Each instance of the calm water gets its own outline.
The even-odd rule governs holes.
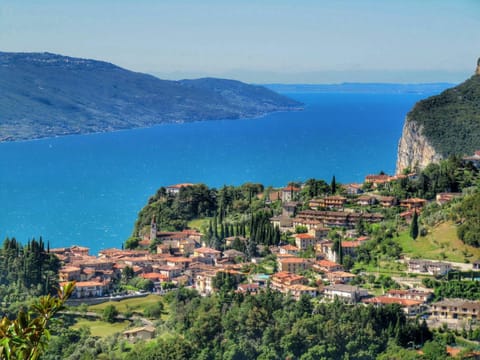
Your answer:
[[[182,182],[201,182],[218,187],[224,184],[241,184],[245,182],[260,182],[266,185],[281,186],[292,180],[304,180],[314,177],[330,181],[333,174],[339,182],[361,181],[366,174],[381,171],[394,172],[397,144],[405,115],[415,102],[430,94],[289,94],[307,105],[303,112],[277,113],[258,119],[205,122],[162,126],[103,134],[75,136],[24,142],[0,144],[0,237],[13,236],[25,243],[28,238],[41,236],[55,247],[79,244],[90,247],[92,254],[105,247],[118,247],[130,235],[137,213],[158,187]]]

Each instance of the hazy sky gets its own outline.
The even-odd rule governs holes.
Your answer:
[[[165,78],[175,78],[209,76],[224,76],[252,82],[284,82],[323,83],[349,81],[423,82],[432,81],[459,81],[473,73],[475,63],[480,54],[480,0],[377,0],[345,0],[313,1],[291,0],[253,1],[179,0],[167,1],[155,0],[0,0],[0,51],[47,51],[67,55],[105,60],[136,71],[154,73]]]

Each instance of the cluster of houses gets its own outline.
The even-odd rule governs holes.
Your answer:
[[[340,299],[350,304],[363,303],[378,306],[389,304],[399,304],[407,315],[417,315],[428,310],[427,304],[431,297],[431,293],[417,290],[390,290],[383,296],[371,297],[366,289],[349,284],[357,275],[345,271],[343,266],[332,260],[327,259],[329,248],[328,244],[322,243],[323,249],[327,249],[324,257],[304,258],[298,256],[300,249],[311,245],[312,238],[307,234],[299,234],[295,237],[297,246],[287,245],[271,248],[277,257],[277,271],[271,275],[261,274],[247,275],[244,270],[244,254],[235,250],[220,251],[196,244],[193,248],[173,246],[175,253],[162,253],[163,248],[160,244],[157,254],[152,254],[145,250],[132,250],[110,249],[102,250],[97,257],[88,255],[88,248],[75,246],[51,250],[66,264],[60,269],[59,276],[61,281],[77,281],[73,298],[101,297],[112,292],[115,281],[121,277],[122,270],[127,266],[131,267],[135,275],[152,281],[158,291],[162,288],[162,283],[167,282],[194,287],[203,295],[215,293],[214,279],[219,272],[227,273],[240,279],[246,277],[247,281],[238,285],[238,292],[254,294],[268,286],[273,289],[289,295],[298,300],[303,294],[313,297],[321,296],[326,300]],[[439,302],[432,305],[432,316],[448,319],[476,319],[479,303],[464,302],[462,306],[449,306],[450,302]],[[450,269],[447,263],[411,260],[409,271],[421,273],[438,274]],[[193,239],[189,236],[201,239],[201,234],[188,231],[169,235],[170,240],[173,236],[177,242]],[[151,336],[152,329],[144,327],[130,330],[126,335],[134,339],[145,336]],[[363,237],[351,242],[360,244],[368,239]],[[315,279],[305,276],[306,271],[312,271]],[[352,245],[344,242],[347,249]],[[159,232],[160,236],[167,236]]]
[[[311,199],[308,203],[308,209],[297,211],[303,205],[295,200],[299,198],[300,188],[289,186],[270,194],[270,200],[282,199],[283,213],[270,219],[274,225],[279,227],[282,232],[294,232],[297,226],[306,227],[309,231],[326,232],[333,228],[353,229],[361,221],[368,223],[377,223],[384,220],[384,215],[379,212],[371,212],[370,207],[374,206],[378,209],[385,209],[399,206],[405,210],[399,216],[408,222],[415,212],[419,213],[427,203],[427,199],[413,198],[400,200],[392,196],[384,196],[373,193],[364,193],[362,184],[349,184],[344,187],[346,196],[332,195]],[[389,183],[402,177],[414,177],[414,174],[393,176],[385,175],[368,175],[365,180],[365,184],[372,184],[375,188],[382,184]],[[457,193],[442,193],[437,196],[437,203],[443,204],[461,195]]]
[[[339,262],[339,245],[344,255],[356,256],[358,248],[367,241],[369,237],[357,235],[354,229],[359,222],[375,223],[383,220],[383,214],[345,209],[346,202],[354,201],[361,207],[378,203],[381,207],[402,206],[408,211],[420,211],[427,201],[423,199],[398,200],[393,197],[362,195],[361,188],[352,184],[346,191],[357,191],[355,198],[335,195],[310,200],[308,209],[299,210],[301,205],[295,200],[300,189],[291,185],[275,193],[282,201],[282,215],[272,218],[271,222],[283,231],[291,231],[294,242],[278,246],[272,246],[268,249],[277,257],[272,275],[250,274],[246,269],[251,269],[251,263],[247,263],[245,254],[230,247],[237,241],[246,243],[248,239],[241,237],[230,237],[225,239],[225,249],[221,251],[205,246],[202,234],[195,230],[168,232],[158,231],[156,221],[152,219],[150,230],[139,244],[143,250],[104,249],[96,256],[90,256],[88,248],[76,246],[51,250],[64,264],[59,273],[60,282],[77,281],[73,298],[103,297],[112,294],[126,267],[136,276],[151,280],[156,292],[162,292],[166,282],[176,286],[191,286],[204,296],[215,292],[215,279],[219,273],[229,274],[238,280],[247,278],[238,287],[237,292],[255,294],[262,289],[268,287],[290,295],[297,299],[304,295],[314,297],[321,296],[326,300],[337,298],[349,303],[364,303],[379,306],[393,303],[400,305],[409,316],[425,312],[431,293],[415,290],[392,290],[381,296],[371,297],[366,290],[351,284],[356,275],[345,270]],[[419,260],[409,260],[408,272],[433,275],[444,274],[452,269],[448,263]],[[441,317],[462,317],[475,315],[474,306],[458,307],[462,312],[442,304],[433,306],[432,314]],[[377,185],[385,181],[392,181],[392,177],[385,175],[372,175],[365,180]],[[343,240],[335,242],[328,238],[329,231],[336,228],[342,228]],[[175,195],[181,188],[192,184],[179,184],[167,188],[168,193]],[[148,250],[152,244],[157,244],[155,254]],[[151,329],[142,328],[138,333],[146,335]],[[308,232],[294,233],[299,226]],[[262,260],[252,259],[254,263]]]
[[[463,161],[466,163],[469,162],[473,164],[477,169],[480,168],[480,150],[476,150],[473,155],[463,157]]]

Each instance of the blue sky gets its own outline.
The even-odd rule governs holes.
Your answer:
[[[344,0],[316,1],[286,0],[256,1],[176,0],[172,1],[126,0],[1,0],[0,5],[0,51],[46,51],[68,55],[105,60],[136,71],[153,73],[164,78],[215,76],[229,77],[251,82],[325,83],[351,81],[412,82],[460,81],[472,73],[477,59],[480,55],[480,0],[410,0],[394,1]]]

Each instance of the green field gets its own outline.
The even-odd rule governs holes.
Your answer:
[[[149,295],[145,297],[134,298],[117,301],[110,301],[100,304],[89,306],[88,311],[94,311],[92,312],[102,313],[106,306],[110,305],[114,305],[120,313],[124,313],[128,311],[143,314],[143,310],[145,305],[155,303],[159,301],[162,301],[162,297],[159,295]]]
[[[130,323],[129,321],[110,323],[99,320],[93,320],[78,318],[76,322],[72,327],[74,329],[78,329],[82,327],[86,327],[90,329],[92,336],[106,337],[124,331]]]
[[[379,260],[378,266],[371,263],[366,264],[364,263],[356,263],[353,269],[355,269],[369,273],[374,273],[386,275],[391,276],[400,276],[404,275],[407,269],[406,265],[400,262],[394,261]]]
[[[209,222],[211,218],[202,218],[200,219],[195,219],[188,222],[188,227],[202,232],[203,231],[208,228]]]
[[[480,249],[466,245],[457,237],[455,224],[448,222],[439,225],[429,230],[427,236],[423,237],[419,237],[415,240],[411,239],[408,231],[403,232],[396,240],[402,248],[404,255],[410,257],[437,260],[445,260],[457,262],[472,262],[480,258]]]

